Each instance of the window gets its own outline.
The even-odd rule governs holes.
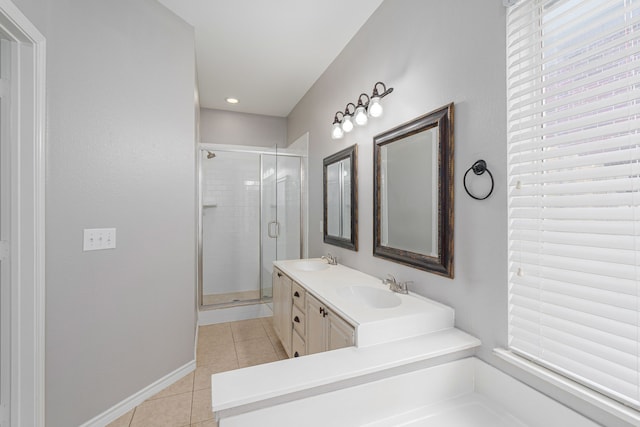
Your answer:
[[[509,212],[509,346],[511,351],[635,408],[640,408],[640,36],[640,0],[523,0],[509,8],[507,15],[508,164]]]

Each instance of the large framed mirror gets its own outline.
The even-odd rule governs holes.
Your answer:
[[[454,221],[453,198],[454,149],[453,119],[454,107],[452,103],[374,137],[374,256],[383,258],[448,277],[453,278]]]
[[[357,196],[357,145],[353,145],[324,159],[323,164],[323,211],[323,228],[324,242],[330,244],[357,251],[358,247]]]

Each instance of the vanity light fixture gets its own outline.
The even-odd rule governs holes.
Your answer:
[[[335,114],[333,124],[331,135],[332,139],[340,139],[344,137],[344,134],[353,131],[354,125],[362,126],[366,125],[368,121],[368,117],[376,118],[381,116],[383,112],[383,108],[380,101],[385,96],[392,92],[393,88],[387,88],[383,82],[376,82],[371,97],[364,93],[360,94],[358,98],[357,105],[353,103],[348,103],[345,108],[344,112],[339,111]],[[341,117],[338,116],[340,113]]]
[[[366,110],[370,100],[369,96],[363,93],[359,97],[357,106],[355,112],[355,121],[357,125],[362,126],[366,125],[368,120]],[[362,99],[363,95],[366,99],[366,103],[363,103]]]
[[[352,131],[354,127],[354,125],[352,120],[353,114],[354,116],[356,106],[352,103],[348,103],[345,108],[345,112],[343,114],[344,118],[342,122],[342,130],[347,133]],[[351,112],[349,109],[350,105],[353,109]]]
[[[333,126],[331,134],[332,139],[341,139],[344,135],[344,131],[341,127],[341,119],[338,118],[338,114],[341,114],[344,118],[344,114],[340,111],[339,111],[335,113],[334,119]]]
[[[374,117],[380,117],[383,112],[383,108],[380,102],[382,98],[392,92],[393,88],[387,89],[383,82],[377,82],[374,86],[373,92],[371,96],[370,101],[368,108],[368,112],[369,116]],[[382,93],[378,93],[378,85],[382,85]]]

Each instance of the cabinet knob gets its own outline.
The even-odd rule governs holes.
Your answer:
[[[299,357],[299,353],[297,351],[294,353],[294,357]]]
[[[330,313],[326,310],[324,310],[323,315],[323,317],[325,317]]]
[[[277,275],[278,277],[282,277],[282,273],[278,272]]]
[[[295,321],[293,322],[300,323],[300,320],[298,316],[295,316],[293,320]]]
[[[319,308],[319,313],[322,314],[324,313],[324,308],[322,307]]]
[[[300,296],[299,292],[297,291],[294,292],[294,297],[295,297],[299,298]]]

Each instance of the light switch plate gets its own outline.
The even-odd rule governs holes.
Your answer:
[[[101,228],[99,229],[84,229],[83,250],[88,251],[108,249],[112,249],[116,247],[116,228]]]

